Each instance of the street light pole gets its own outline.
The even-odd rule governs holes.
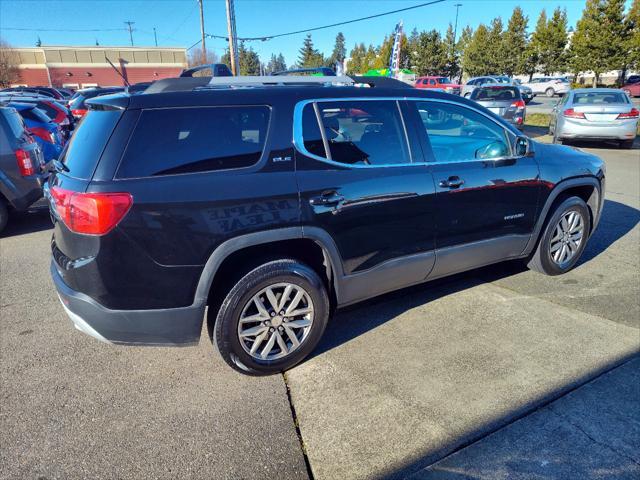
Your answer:
[[[459,7],[463,6],[461,5],[463,4],[458,3],[454,5],[456,8],[456,13],[454,31],[454,47],[456,42],[457,37],[457,33],[458,15]]]
[[[200,12],[201,35],[202,51],[202,64],[206,64],[207,62],[206,46],[205,39],[204,15],[203,10],[203,0],[198,0]]]
[[[158,46],[157,37],[156,27],[153,27],[154,37],[155,44],[156,48]]]

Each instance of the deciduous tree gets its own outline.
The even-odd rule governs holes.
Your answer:
[[[2,39],[0,39],[0,87],[5,88],[18,81],[20,77],[18,68],[19,60],[18,54],[13,50],[9,44]]]

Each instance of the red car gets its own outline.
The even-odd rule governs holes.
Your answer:
[[[631,97],[636,97],[640,96],[640,75],[631,75],[627,80],[625,84],[621,88]]]
[[[452,94],[459,95],[462,89],[462,85],[456,84],[452,82],[449,78],[440,76],[425,76],[423,77],[417,77],[415,84],[415,88],[426,89],[436,89],[444,91]]]

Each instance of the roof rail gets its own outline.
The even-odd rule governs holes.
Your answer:
[[[211,77],[208,85],[212,87],[225,87],[266,86],[295,85],[317,85],[319,84],[352,85],[356,82],[350,77],[346,76],[308,76],[284,75],[280,76],[248,76],[226,77]]]
[[[371,87],[384,88],[409,88],[413,89],[413,86],[409,84],[391,77],[375,76],[350,76],[356,84],[367,85]]]

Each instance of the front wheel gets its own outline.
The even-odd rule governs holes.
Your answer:
[[[555,92],[553,88],[548,88],[545,92],[546,96],[549,97],[553,97],[555,94]]]
[[[328,321],[330,309],[327,291],[324,283],[315,271],[305,264],[293,259],[279,259],[264,264],[250,271],[232,288],[220,307],[215,321],[214,341],[224,360],[232,367],[242,373],[253,375],[266,375],[281,372],[292,367],[301,361],[314,349],[321,337]]]
[[[584,250],[590,233],[590,215],[588,207],[583,200],[578,197],[569,197],[560,203],[550,217],[540,238],[536,249],[529,260],[528,267],[533,270],[549,275],[559,275],[567,272],[575,266]]]

